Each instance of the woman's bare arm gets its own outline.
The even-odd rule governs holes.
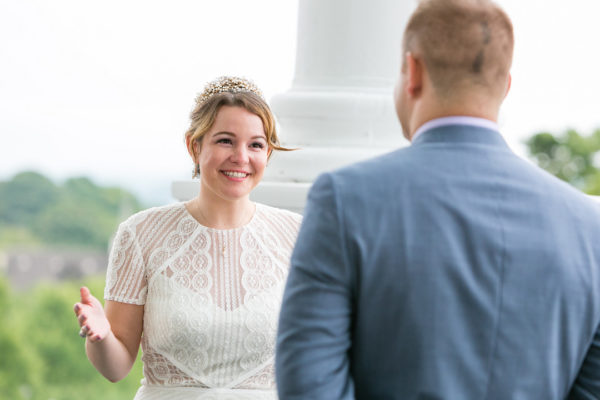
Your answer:
[[[101,304],[85,287],[81,289],[81,302],[75,304],[74,309],[83,332],[86,336],[86,352],[89,360],[102,375],[112,382],[116,382],[126,377],[135,362],[139,348],[143,326],[144,306],[117,302],[108,300],[103,310]]]

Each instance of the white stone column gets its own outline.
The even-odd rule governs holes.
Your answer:
[[[303,209],[307,192],[313,181],[320,173],[387,152],[406,144],[395,114],[392,94],[394,85],[399,75],[401,39],[406,20],[417,3],[410,0],[299,0],[296,67],[292,87],[286,92],[273,97],[271,105],[280,125],[280,135],[284,146],[300,149],[292,152],[276,152],[271,159],[263,180],[252,194],[253,200],[275,206],[299,211]],[[197,192],[197,184],[186,190],[182,183],[173,183],[173,194],[177,199],[189,198]]]

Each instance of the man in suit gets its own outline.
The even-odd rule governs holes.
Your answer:
[[[536,399],[600,399],[600,206],[586,196],[512,153],[501,136],[496,123],[501,104],[509,88],[513,46],[513,30],[509,17],[495,4],[486,0],[421,0],[404,33],[401,76],[395,92],[397,113],[410,147],[318,177],[311,191],[294,253],[280,317],[276,359],[277,382],[280,399]]]

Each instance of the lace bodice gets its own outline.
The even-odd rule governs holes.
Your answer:
[[[109,261],[105,299],[127,303],[145,305],[142,343],[144,370],[143,386],[178,387],[194,387],[249,390],[274,390],[274,345],[279,309],[290,257],[301,219],[298,214],[258,204],[252,220],[243,227],[227,230],[218,230],[202,226],[190,215],[182,203],[139,212],[121,224],[115,238]]]

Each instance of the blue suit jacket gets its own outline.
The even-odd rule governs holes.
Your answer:
[[[307,208],[292,259],[281,312],[276,355],[277,382],[280,399],[533,399],[600,399],[600,204],[512,153],[497,132],[472,126],[447,126],[423,132],[410,147],[321,176],[310,191]]]

